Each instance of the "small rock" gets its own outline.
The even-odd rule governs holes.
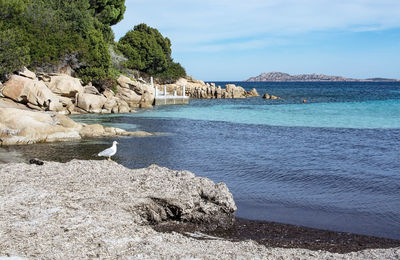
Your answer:
[[[30,159],[29,162],[31,164],[35,164],[40,166],[44,164],[44,162],[37,159]]]

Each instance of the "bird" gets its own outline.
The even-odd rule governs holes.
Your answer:
[[[111,156],[115,155],[117,151],[117,146],[115,146],[119,143],[117,141],[113,141],[113,145],[109,148],[108,148],[103,151],[97,154],[99,155],[97,156],[108,157],[108,160],[111,160]]]

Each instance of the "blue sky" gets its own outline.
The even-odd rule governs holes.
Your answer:
[[[188,0],[126,0],[127,9],[123,20],[113,28],[117,40],[136,24],[144,23],[156,28],[165,36],[171,39],[173,59],[184,66],[188,74],[196,78],[209,81],[242,80],[258,75],[263,72],[278,71],[294,74],[319,73],[357,78],[379,77],[400,78],[400,0]]]

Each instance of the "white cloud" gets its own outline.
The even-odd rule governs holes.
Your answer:
[[[277,39],[290,35],[318,31],[338,30],[343,31],[359,31],[380,30],[400,27],[400,0],[394,0],[194,0],[190,1],[178,0],[126,0],[127,9],[124,20],[114,27],[117,38],[121,36],[135,25],[142,22],[159,29],[164,35],[168,36],[179,50],[217,51],[222,48],[239,49],[262,47],[272,43],[266,37],[273,37]]]

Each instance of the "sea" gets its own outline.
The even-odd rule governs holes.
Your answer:
[[[0,161],[5,153],[16,161],[25,161],[30,158],[65,162],[74,159],[98,159],[95,154],[111,145],[113,140],[119,141],[118,152],[112,159],[129,168],[140,168],[155,164],[177,170],[188,170],[199,176],[226,183],[233,195],[238,208],[236,216],[242,218],[292,224],[315,228],[400,239],[400,83],[378,82],[217,82],[221,86],[230,83],[242,86],[246,89],[256,88],[261,96],[243,99],[191,99],[189,105],[159,106],[129,114],[89,115],[71,116],[75,120],[86,123],[99,123],[132,131],[140,130],[158,133],[154,137],[124,137],[109,139],[85,139],[80,141],[5,147],[0,149]],[[260,98],[265,92],[282,98],[279,100],[267,100]]]

